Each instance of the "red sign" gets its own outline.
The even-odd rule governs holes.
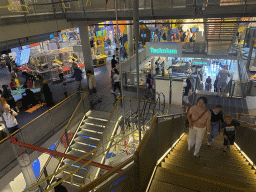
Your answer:
[[[28,45],[31,47],[35,47],[41,45],[39,43],[36,43]]]

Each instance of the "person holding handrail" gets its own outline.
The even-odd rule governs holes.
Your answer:
[[[213,109],[209,111],[211,111],[211,131],[209,135],[209,137],[207,143],[208,146],[211,146],[211,144],[218,135],[219,128],[220,126],[220,122],[223,123],[224,123],[222,110],[222,106],[220,105],[215,105],[217,106]]]
[[[193,146],[195,145],[195,149],[194,154],[195,157],[200,157],[199,151],[201,146],[205,131],[207,130],[207,133],[210,133],[211,129],[211,115],[210,111],[206,108],[207,102],[207,98],[203,96],[198,98],[196,106],[191,107],[187,115],[187,117],[189,124],[188,144],[188,150],[190,151]]]

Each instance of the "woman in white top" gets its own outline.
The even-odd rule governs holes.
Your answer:
[[[9,132],[11,134],[17,130],[19,129],[17,120],[16,120],[15,116],[16,116],[19,114],[17,113],[12,109],[11,110],[10,106],[7,104],[3,106],[3,118],[5,122]]]
[[[119,73],[117,69],[114,69],[114,74],[113,78],[114,82],[114,90],[111,90],[111,93],[115,93],[116,88],[118,88],[120,92],[121,95],[121,90],[119,80]]]

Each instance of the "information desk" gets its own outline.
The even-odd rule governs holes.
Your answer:
[[[25,93],[25,89],[21,89],[17,90],[13,90],[11,91],[12,95],[13,96],[15,101],[17,101],[21,99],[22,99],[22,94]],[[34,92],[32,93],[39,93],[41,90],[41,88],[36,88],[38,89],[29,89]]]

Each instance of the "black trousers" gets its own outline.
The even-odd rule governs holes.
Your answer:
[[[60,72],[59,77],[62,82],[64,80],[64,76],[63,73],[61,73]]]
[[[8,128],[9,133],[11,134],[15,132],[15,131],[19,129],[18,125],[16,125],[16,126]]]
[[[121,94],[120,82],[115,82],[114,85],[114,90],[113,91],[117,90],[115,89],[118,88]]]

